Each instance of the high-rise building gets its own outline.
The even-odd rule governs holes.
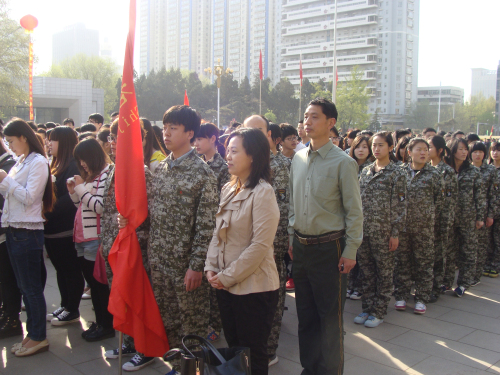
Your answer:
[[[163,0],[141,0],[140,7],[140,74],[146,74],[153,70],[158,71],[166,65],[166,32],[167,28],[166,21],[166,2]]]
[[[84,54],[90,56],[99,56],[100,52],[99,41],[99,31],[87,29],[84,24],[78,23],[67,27],[63,31],[53,34],[52,57],[52,63],[56,64],[67,58],[69,58],[77,54]]]
[[[432,86],[428,87],[418,87],[417,102],[426,102],[432,105],[439,105],[440,102],[442,106],[443,105],[454,105],[458,103],[463,105],[464,101],[464,89],[459,87],[451,86]]]
[[[352,67],[358,66],[362,73],[362,78],[372,90],[369,105],[370,114],[379,111],[381,123],[403,124],[405,112],[417,98],[419,14],[419,0],[362,0],[356,1],[338,0],[336,7],[334,0],[282,0],[281,49],[281,77],[287,77],[298,89],[299,83],[299,60],[302,53],[303,76],[313,82],[320,80],[327,82],[333,81],[333,48],[335,9],[337,10],[336,46],[337,52],[337,69],[339,82],[350,78]]]
[[[497,72],[497,70],[491,70],[480,68],[472,68],[471,92],[471,96],[476,96],[482,94],[486,98],[492,97],[496,98]]]

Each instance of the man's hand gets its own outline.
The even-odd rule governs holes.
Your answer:
[[[482,221],[476,221],[476,229],[478,230],[482,227],[484,226],[484,222]]]
[[[123,216],[120,214],[118,214],[117,221],[118,221],[118,225],[119,229],[121,229],[125,228],[128,224],[128,219]]]
[[[340,273],[347,274],[349,273],[351,269],[355,266],[356,262],[356,260],[346,259],[348,258],[341,257],[339,261],[338,267],[340,272]]]
[[[392,238],[391,236],[389,243],[389,251],[394,251],[398,248],[399,244],[399,239],[397,238]]]
[[[288,251],[289,257],[290,255],[291,260],[293,260],[293,245],[290,245]]]
[[[486,227],[491,227],[493,225],[494,221],[494,219],[488,217],[486,220]]]
[[[203,273],[201,272],[197,272],[190,269],[188,269],[185,276],[184,283],[186,286],[186,291],[192,291],[196,289],[201,285]]]

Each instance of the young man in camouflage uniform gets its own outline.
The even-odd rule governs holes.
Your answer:
[[[162,316],[171,349],[180,347],[182,337],[187,334],[206,336],[209,320],[209,283],[202,277],[208,246],[212,237],[215,224],[215,216],[219,200],[216,177],[210,167],[197,156],[189,143],[200,127],[200,118],[194,110],[187,106],[173,106],[165,114],[163,120],[163,132],[165,145],[172,153],[157,167],[153,180],[152,194],[148,198],[151,225],[148,247],[148,256],[151,268],[151,278],[153,290]]]
[[[268,342],[268,353],[270,362],[270,366],[278,362],[276,352],[278,345],[281,328],[281,323],[285,305],[286,293],[286,282],[287,272],[284,260],[285,255],[288,250],[288,244],[289,238],[287,230],[290,192],[289,191],[289,173],[291,161],[279,151],[275,154],[271,152],[270,159],[272,184],[280,212],[280,219],[277,231],[273,245],[276,264],[280,280],[279,298],[271,332]],[[246,119],[243,124],[244,127],[253,128],[261,130],[267,137],[271,146],[273,142],[269,126],[269,122],[264,116],[255,115]]]

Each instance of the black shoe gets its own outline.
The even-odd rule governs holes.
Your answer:
[[[122,369],[125,371],[137,371],[145,367],[154,363],[155,358],[153,357],[146,357],[140,354],[136,354],[130,361],[123,364]]]
[[[429,303],[434,303],[438,301],[439,296],[437,295],[432,294],[430,297]]]
[[[92,322],[91,325],[86,331],[82,332],[81,336],[85,339],[88,334],[92,332],[97,328],[97,324],[94,322]]]
[[[19,319],[20,318],[6,318],[8,319],[4,320],[0,328],[0,338],[5,338],[15,336],[22,336],[23,334],[23,330],[22,325]]]
[[[91,342],[103,340],[108,338],[112,338],[115,337],[115,331],[112,327],[107,329],[99,325],[97,325],[96,329],[86,335],[85,340]]]
[[[51,324],[55,326],[61,326],[73,323],[80,322],[80,315],[78,311],[76,312],[70,312],[66,310],[60,314],[56,317],[55,317],[51,320]]]

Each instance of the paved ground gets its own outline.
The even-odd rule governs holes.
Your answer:
[[[353,318],[360,312],[361,302],[348,300],[345,309],[345,329],[347,333],[345,341],[345,375],[394,375],[398,374],[461,375],[483,375],[500,374],[500,279],[483,278],[482,283],[460,299],[451,295],[442,296],[438,302],[429,306],[425,316],[414,315],[411,307],[405,312],[395,311],[392,307],[383,324],[374,330],[353,324]],[[63,375],[84,374],[93,375],[118,373],[117,359],[108,361],[103,358],[103,351],[117,347],[118,337],[97,343],[88,343],[79,336],[89,320],[94,320],[91,301],[82,301],[82,323],[63,327],[47,326],[51,351],[27,358],[17,358],[10,353],[10,346],[20,338],[12,338],[0,340],[1,359],[0,374],[16,374]],[[297,319],[293,292],[287,298],[288,309],[285,313],[278,354],[280,361],[270,369],[270,375],[299,375],[300,371],[297,331]],[[55,272],[51,264],[47,261],[48,277],[46,291],[46,297],[49,310],[54,310],[59,300]],[[137,373],[142,375],[165,374],[170,368],[157,358],[154,364]],[[23,312],[22,319],[27,318]]]

